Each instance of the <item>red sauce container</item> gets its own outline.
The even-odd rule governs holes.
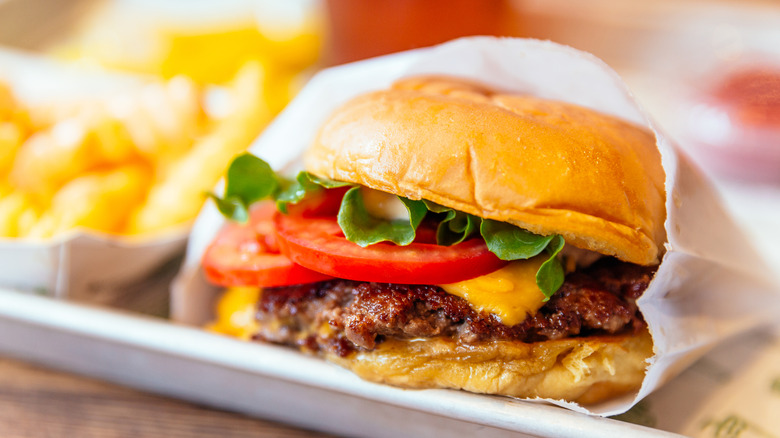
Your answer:
[[[706,87],[695,97],[690,109],[687,127],[688,138],[698,157],[703,164],[722,174],[750,181],[780,182],[780,66],[756,65],[732,70]]]

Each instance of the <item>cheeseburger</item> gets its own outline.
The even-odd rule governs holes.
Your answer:
[[[664,173],[654,135],[646,129],[584,107],[501,91],[460,79],[441,77],[414,77],[398,81],[388,89],[359,96],[343,105],[325,122],[304,158],[305,170],[293,180],[278,176],[264,162],[250,155],[238,156],[230,167],[224,197],[214,197],[220,210],[232,219],[204,254],[203,267],[209,281],[228,288],[220,303],[214,329],[255,340],[289,345],[347,367],[365,379],[412,388],[453,388],[482,393],[567,400],[586,404],[634,390],[640,385],[654,348],[645,323],[635,304],[652,279],[665,241]]]

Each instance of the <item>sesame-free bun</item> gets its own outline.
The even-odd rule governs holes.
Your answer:
[[[509,222],[540,235],[561,234],[568,244],[616,257],[624,261],[646,265],[656,263],[665,240],[665,210],[664,173],[654,135],[642,127],[577,105],[516,94],[504,94],[481,85],[453,78],[433,77],[416,77],[399,81],[389,89],[359,96],[338,109],[323,126],[305,157],[305,167],[314,174],[337,180],[350,182],[413,199],[424,199],[481,217]]]
[[[646,330],[637,334],[578,337],[532,343],[508,341],[492,341],[473,345],[461,344],[442,337],[413,340],[387,339],[374,350],[357,352],[344,358],[332,354],[326,355],[327,359],[350,369],[364,379],[405,387],[418,388],[451,388],[480,393],[528,398],[543,398],[572,401],[582,404],[592,404],[635,390],[640,386],[653,351],[651,336]]]

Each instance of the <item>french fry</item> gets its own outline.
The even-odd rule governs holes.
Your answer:
[[[189,149],[208,121],[201,107],[199,91],[190,80],[179,78],[164,83],[150,84],[139,93],[116,98],[105,102],[84,101],[82,106],[56,104],[37,108],[36,123],[59,120],[24,141],[24,134],[15,122],[0,122],[0,178],[7,175],[7,180],[3,185],[12,196],[2,206],[1,233],[9,237],[25,235],[36,238],[47,238],[67,230],[79,227],[114,233],[122,232],[131,212],[142,203],[151,182],[164,176],[167,168]],[[10,94],[0,90],[0,116],[11,117],[23,110]],[[31,196],[40,199],[44,212],[29,208]],[[140,164],[125,166],[129,162]]]
[[[33,132],[43,131],[49,129],[58,122],[64,119],[73,117],[77,112],[82,103],[77,104],[72,102],[65,103],[59,102],[48,102],[44,103],[35,103],[30,105],[27,109],[29,116],[30,127]]]
[[[56,101],[29,107],[15,100],[10,88],[0,83],[0,236],[47,239],[74,228],[83,228],[115,234],[137,234],[155,232],[190,222],[197,214],[205,199],[204,192],[210,190],[222,175],[230,159],[248,147],[261,130],[293,95],[296,77],[292,70],[265,56],[258,56],[245,63],[229,85],[209,95],[192,79],[179,76],[163,82],[151,82],[128,93],[77,101]],[[224,107],[206,106],[206,97],[225,97]]]
[[[95,166],[99,157],[94,152],[87,128],[78,119],[67,119],[57,124],[50,130],[36,133],[25,142],[18,151],[9,178],[11,183],[23,190],[36,193],[45,193],[54,190],[65,182]]]
[[[153,232],[190,221],[196,216],[205,199],[203,193],[212,189],[223,173],[229,161],[233,156],[247,148],[259,133],[260,128],[270,121],[271,113],[265,103],[262,84],[263,70],[258,63],[249,63],[242,69],[233,84],[234,110],[208,134],[194,145],[190,151],[172,166],[165,178],[152,187],[146,203],[133,215],[127,231],[131,234]]]
[[[99,109],[89,113],[82,113],[80,117],[91,128],[90,133],[94,142],[94,149],[96,154],[100,157],[99,161],[103,164],[108,164],[115,165],[125,163],[129,161],[140,159],[139,155],[124,124]]]
[[[0,121],[5,121],[11,119],[16,109],[17,105],[11,89],[9,85],[5,83],[0,81]]]
[[[134,207],[142,201],[147,191],[151,173],[147,165],[131,164],[105,171],[91,172],[70,181],[55,194],[47,211],[43,213],[40,221],[30,231],[27,236],[37,238],[48,238],[60,233],[77,228],[85,228],[108,233],[119,233],[124,227],[127,218]]]
[[[37,220],[39,215],[39,212],[30,196],[22,192],[11,192],[3,194],[0,198],[0,237],[9,238],[15,238],[26,234]]]
[[[8,122],[0,122],[0,178],[4,177],[10,170],[12,166],[17,153],[23,142],[23,133],[21,128],[16,123]]]
[[[190,148],[195,137],[199,134],[204,116],[200,105],[198,90],[191,81],[183,77],[176,77],[165,83],[152,83],[147,85],[136,95],[117,96],[108,103],[108,112],[122,123],[138,153],[161,170],[166,169]]]

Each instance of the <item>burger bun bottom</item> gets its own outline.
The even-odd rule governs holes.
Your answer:
[[[591,404],[635,390],[640,386],[653,351],[653,344],[648,331],[635,334],[570,338],[532,343],[505,341],[492,341],[474,345],[460,344],[445,338],[403,340],[387,339],[374,350],[354,353],[346,358],[327,354],[326,359],[352,370],[364,379],[409,388],[453,388],[473,392],[527,398],[542,398],[573,401],[584,405]]]

